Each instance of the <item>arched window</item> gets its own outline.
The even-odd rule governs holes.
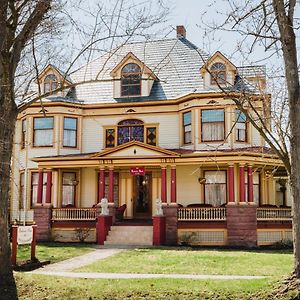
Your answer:
[[[211,84],[225,84],[226,82],[226,66],[222,63],[217,62],[212,65],[210,69],[211,79]]]
[[[122,70],[121,73],[121,96],[134,96],[141,95],[141,71],[140,67],[136,64],[132,63],[128,63],[130,64],[125,65]]]
[[[142,121],[134,119],[130,119],[132,120],[125,120],[118,123],[118,145],[120,145],[133,140],[137,141],[144,142],[144,125]]]
[[[58,88],[58,82],[57,78],[54,74],[50,74],[46,76],[44,80],[44,93],[47,93],[52,91]]]

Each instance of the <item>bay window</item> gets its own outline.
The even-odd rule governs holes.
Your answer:
[[[63,146],[66,147],[76,147],[77,145],[77,120],[76,118],[64,117],[64,127]]]
[[[184,113],[183,114],[183,142],[184,144],[188,144],[191,143],[191,111],[188,112]]]
[[[202,110],[201,113],[201,124],[202,138],[202,142],[218,141],[222,141],[224,140],[225,132],[225,120],[224,109],[211,109],[207,110]]]
[[[246,115],[242,112],[240,110],[236,110],[236,126],[235,124],[236,132],[236,141],[242,142],[246,142],[247,140],[247,130]]]
[[[52,117],[35,117],[33,121],[34,121],[33,136],[33,145],[37,147],[49,146],[53,146],[53,138],[54,118]]]

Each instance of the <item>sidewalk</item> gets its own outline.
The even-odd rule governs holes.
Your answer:
[[[60,262],[49,265],[31,272],[29,273],[36,274],[54,276],[60,276],[74,278],[108,279],[135,279],[160,278],[193,279],[218,279],[227,280],[246,279],[248,280],[265,278],[265,276],[251,276],[229,275],[205,275],[183,274],[148,274],[126,273],[98,273],[76,272],[72,272],[72,270],[79,268],[92,263],[95,261],[107,258],[128,249],[129,248],[101,248],[92,252],[76,257]]]

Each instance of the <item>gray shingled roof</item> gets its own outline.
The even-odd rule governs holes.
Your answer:
[[[148,101],[171,100],[187,94],[209,92],[217,92],[216,88],[210,89],[203,84],[203,79],[200,73],[200,69],[207,60],[209,56],[185,38],[175,38],[152,41],[128,43],[94,60],[75,71],[68,76],[68,80],[75,84],[79,82],[96,80],[96,77],[99,81],[76,85],[75,88],[70,89],[66,97],[64,98],[53,95],[47,98],[48,101],[58,101],[88,103],[110,103],[127,102]],[[159,79],[154,81],[150,95],[146,97],[130,97],[114,98],[113,91],[113,79],[110,73],[122,60],[130,51],[151,70]],[[251,66],[249,67],[237,67],[238,73],[235,81],[235,85],[228,89],[241,91],[256,92],[256,87],[247,81],[247,78],[255,76],[265,76],[265,70],[264,66]]]
[[[200,73],[200,69],[203,64],[203,59],[209,58],[206,54],[183,37],[182,39],[169,39],[152,41],[145,43],[138,42],[126,44],[119,49],[110,57],[109,53],[95,60],[79,69],[71,74],[71,81],[76,82],[86,80],[92,80],[97,78],[105,80],[101,82],[91,83],[76,86],[76,91],[74,96],[74,100],[81,101],[85,103],[94,103],[105,102],[109,103],[116,102],[141,101],[173,99],[188,93],[192,93],[194,90],[203,86],[203,82]],[[113,98],[113,84],[110,72],[130,51],[154,72],[153,73],[160,79],[154,82],[151,93],[148,97],[118,98]],[[99,70],[102,72],[98,75]]]

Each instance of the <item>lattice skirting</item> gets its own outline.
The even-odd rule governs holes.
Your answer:
[[[218,246],[227,244],[227,230],[225,229],[179,229],[178,232],[178,244],[180,244],[185,245],[185,244],[189,245]]]
[[[258,229],[257,232],[257,242],[259,246],[266,245],[271,245],[277,242],[285,241],[289,240],[292,241],[292,230],[290,229]]]
[[[51,234],[52,238],[53,241],[62,242],[80,242],[80,238],[84,238],[85,243],[86,242],[96,242],[96,230],[93,228],[77,228],[79,229],[71,228],[52,228]]]

